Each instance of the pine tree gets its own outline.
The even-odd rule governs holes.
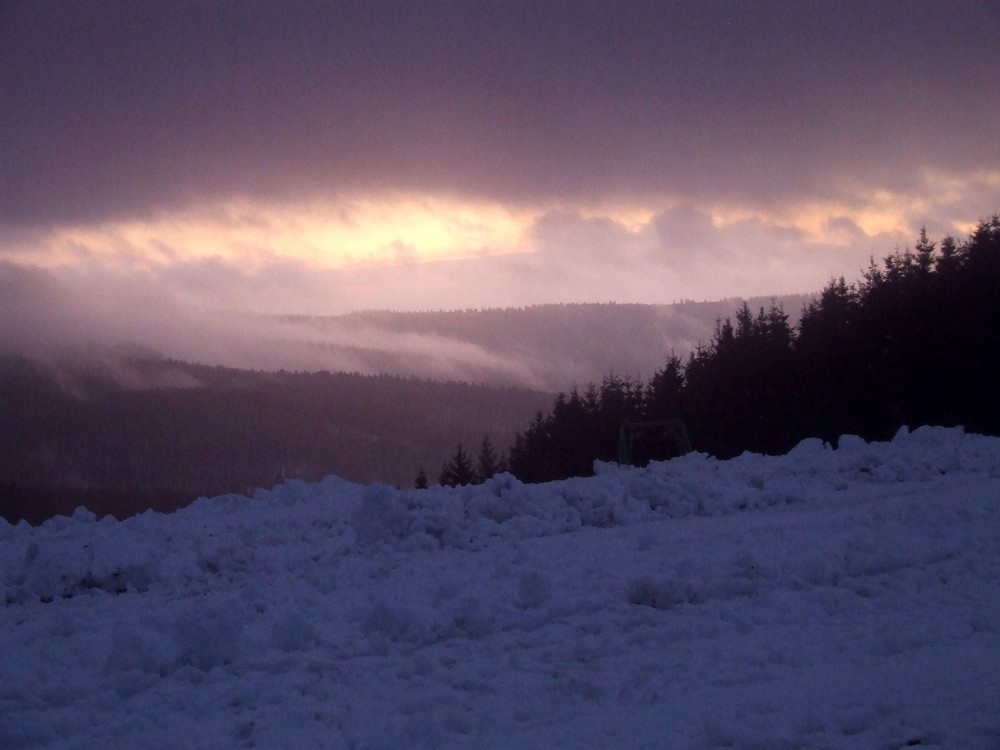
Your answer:
[[[415,483],[415,489],[428,489],[428,479],[425,472],[423,468],[421,467],[416,478]]]
[[[477,465],[476,474],[476,480],[480,483],[484,482],[494,476],[498,471],[498,461],[492,444],[488,435],[483,437]]]
[[[957,245],[956,239],[950,235],[941,240],[940,253],[935,262],[935,270],[941,274],[949,274],[954,271],[958,264]]]
[[[646,416],[650,419],[658,420],[679,418],[683,416],[682,398],[684,383],[684,366],[681,360],[675,353],[671,352],[666,364],[663,368],[656,372],[652,378],[646,393]]]
[[[930,241],[927,235],[926,228],[922,227],[920,230],[919,238],[915,248],[917,258],[916,263],[921,272],[926,273],[930,271],[934,263],[934,257],[935,243]]]
[[[475,481],[475,473],[470,459],[460,442],[451,460],[444,465],[439,480],[440,484],[446,486],[455,486],[471,484]]]

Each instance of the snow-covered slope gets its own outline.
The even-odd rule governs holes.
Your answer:
[[[253,497],[204,500],[172,515],[145,514],[120,523],[81,511],[38,527],[0,525],[0,747],[119,748],[612,748],[1000,748],[1000,440],[926,427],[878,445],[844,437],[837,451],[808,440],[784,458],[747,455],[725,463],[696,454],[641,470],[601,465],[597,477],[529,486],[503,474],[481,486],[404,492],[329,478],[317,484],[288,483]]]

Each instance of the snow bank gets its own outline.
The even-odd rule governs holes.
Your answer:
[[[81,510],[37,527],[0,523],[0,632],[6,655],[0,667],[0,747],[664,747],[999,747],[1000,738],[1000,440],[926,426],[879,444],[844,436],[836,449],[809,439],[781,458],[746,454],[728,462],[694,454],[639,470],[600,463],[596,477],[529,486],[502,474],[479,486],[402,492],[382,485],[358,486],[333,477],[312,485],[293,481],[253,496],[205,499],[171,515],[148,513],[119,522]]]

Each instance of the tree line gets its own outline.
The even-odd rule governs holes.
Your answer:
[[[806,437],[818,437],[834,444],[842,434],[857,434],[869,440],[889,439],[901,425],[962,425],[969,431],[1000,435],[1000,215],[980,222],[963,242],[949,236],[933,243],[922,229],[915,246],[870,263],[856,283],[833,279],[804,309],[795,326],[777,302],[754,311],[745,302],[732,317],[718,320],[710,342],[698,346],[684,361],[673,353],[647,383],[629,376],[606,375],[601,384],[558,394],[549,413],[538,412],[496,464],[524,481],[535,482],[592,474],[593,462],[617,459],[622,424],[682,419],[695,449],[726,459],[745,451],[782,454]],[[441,484],[461,484],[484,479],[460,445],[440,475]],[[676,442],[652,440],[636,458],[640,463],[677,454]]]

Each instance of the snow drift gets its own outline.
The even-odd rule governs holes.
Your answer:
[[[84,509],[36,527],[0,524],[0,643],[0,748],[736,747],[1000,748],[1000,439],[964,434],[961,429],[923,428],[874,445],[846,435],[836,449],[809,439],[782,458],[747,454],[724,463],[697,453],[640,470],[600,464],[596,477],[529,486],[501,474],[482,485],[403,492],[382,485],[360,486],[332,477],[315,484],[291,482],[253,496],[204,499],[175,514],[98,519]]]

